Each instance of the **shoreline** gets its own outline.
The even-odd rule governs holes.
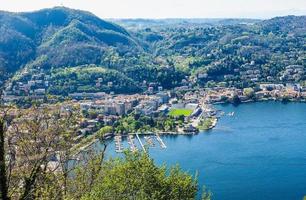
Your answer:
[[[283,99],[269,98],[264,98],[260,99],[251,99],[242,101],[238,104],[236,105],[248,103],[265,102],[272,101],[277,102],[281,102],[285,104],[286,103],[306,103],[306,99],[288,99],[287,101],[283,102]],[[226,101],[221,101],[219,102],[210,103],[213,105],[228,104],[233,104],[232,102]]]
[[[129,133],[120,136],[127,137],[130,135],[139,135],[143,136],[152,135],[158,134],[164,136],[178,136],[180,135],[191,136],[195,135],[209,131],[213,129],[217,126],[218,122],[218,117],[214,116],[212,120],[212,124],[206,129],[201,129],[200,128],[198,132],[192,132],[172,131],[153,131]],[[88,136],[92,138],[84,138],[85,141],[83,145],[78,148],[75,147],[73,148],[74,152],[74,156],[78,155],[81,152],[86,149],[93,144],[99,140],[95,137],[97,135],[94,133],[95,134]],[[265,98],[261,99],[257,99],[255,100],[253,99],[242,101],[237,106],[241,104],[253,103],[262,102],[267,102],[271,101],[272,102],[282,102],[282,100],[280,99],[268,98]],[[294,99],[290,99],[288,102],[284,102],[284,104],[289,103],[306,103],[306,100]],[[234,103],[228,102],[217,102],[210,104],[213,105],[219,105],[232,104]],[[113,139],[116,134],[112,134],[113,136],[111,137],[106,138],[108,139]],[[77,146],[79,145],[81,144],[77,144]]]

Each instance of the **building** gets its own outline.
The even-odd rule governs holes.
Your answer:
[[[99,93],[72,93],[67,96],[72,97],[70,98],[78,100],[85,99],[101,99],[106,97],[106,93],[102,92],[97,92]]]
[[[120,102],[121,103],[114,103],[114,107],[115,107],[116,114],[121,115],[125,114],[125,104]]]
[[[159,100],[160,104],[168,103],[168,102],[170,98],[168,94],[169,93],[164,92],[160,92],[155,95],[160,98]]]
[[[45,95],[46,91],[44,88],[39,88],[41,89],[35,89],[34,92],[36,95]]]

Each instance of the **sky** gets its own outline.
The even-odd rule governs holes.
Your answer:
[[[50,8],[56,6],[62,6],[89,11],[102,18],[269,18],[277,16],[292,15],[306,15],[306,0],[0,0],[0,10],[3,10],[17,12],[38,10],[44,8]]]

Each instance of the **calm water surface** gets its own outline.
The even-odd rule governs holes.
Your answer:
[[[257,103],[244,104],[237,107],[230,105],[221,105],[217,107],[226,113],[234,111],[234,117],[224,116],[220,119],[216,128],[212,131],[201,133],[195,136],[170,136],[162,137],[168,149],[150,148],[150,154],[159,165],[165,163],[169,165],[178,164],[184,169],[193,174],[197,171],[199,174],[199,181],[200,185],[206,185],[213,193],[213,199],[218,200],[301,200],[306,193],[306,104],[298,103],[293,103],[285,104],[274,102],[263,102]],[[110,154],[114,155],[114,143],[109,148]]]

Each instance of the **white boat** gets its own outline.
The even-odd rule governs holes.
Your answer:
[[[228,112],[228,116],[234,116],[234,112],[230,112],[229,114]]]

